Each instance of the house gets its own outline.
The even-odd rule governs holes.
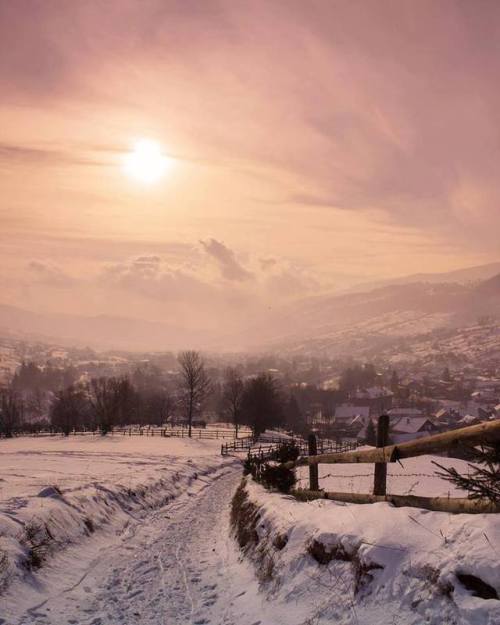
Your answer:
[[[413,408],[394,408],[387,411],[390,418],[391,423],[395,422],[401,419],[414,419],[423,418],[423,414],[421,410]]]
[[[385,387],[373,386],[374,387],[364,388],[358,390],[352,394],[352,399],[356,401],[356,403],[369,406],[371,410],[371,414],[380,414],[392,407],[393,396],[393,392]]]
[[[367,419],[370,415],[370,406],[356,406],[349,404],[343,404],[336,407],[335,414],[335,422],[344,424],[350,424],[355,417],[360,416]]]
[[[457,422],[457,426],[460,428],[478,424],[481,423],[481,419],[476,416],[467,414],[463,417]]]
[[[434,434],[438,432],[437,426],[427,417],[400,417],[399,419],[391,422],[390,437],[395,444],[400,443]]]

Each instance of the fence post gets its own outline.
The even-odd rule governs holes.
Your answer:
[[[387,463],[375,463],[373,495],[386,495]],[[387,414],[379,415],[377,427],[377,447],[382,447],[386,446],[388,442],[389,426],[389,417]]]
[[[309,465],[309,484],[310,490],[315,491],[319,491],[319,479],[318,464]],[[317,444],[316,437],[314,433],[310,433],[308,439],[308,451],[310,456],[317,455]]]

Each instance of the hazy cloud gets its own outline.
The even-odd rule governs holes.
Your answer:
[[[212,237],[206,241],[200,241],[201,245],[208,255],[215,259],[223,277],[232,281],[245,281],[253,278],[252,273],[245,269],[237,260],[233,251],[225,245]]]
[[[29,262],[27,267],[32,277],[34,282],[41,283],[51,287],[64,288],[74,287],[78,281],[74,278],[68,275],[59,267],[53,263],[37,260],[33,260]]]

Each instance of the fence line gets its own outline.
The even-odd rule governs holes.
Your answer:
[[[188,428],[172,428],[150,427],[139,428],[127,427],[112,428],[107,434],[109,436],[121,435],[122,436],[155,436],[167,438],[172,437],[181,438],[188,437]],[[234,439],[234,429],[192,428],[192,438],[213,440],[222,439]],[[56,428],[51,428],[50,430],[32,431],[18,431],[13,433],[15,437],[23,436],[36,437],[47,437],[60,436],[65,434],[62,429]],[[90,430],[74,431],[69,432],[68,436],[101,436],[101,430]]]
[[[473,445],[500,440],[500,420],[462,428],[396,445],[387,445],[389,419],[388,415],[381,415],[378,420],[377,439],[377,448],[368,450],[342,451],[338,453],[326,453],[299,457],[297,461],[284,463],[285,467],[292,468],[306,464],[310,467],[309,482],[309,490],[296,491],[296,497],[305,500],[323,498],[346,502],[365,504],[383,501],[391,503],[396,506],[407,506],[454,513],[464,512],[473,513],[500,513],[500,504],[484,499],[473,498],[425,497],[409,495],[392,495],[386,493],[387,483],[387,463],[392,463],[403,459],[431,453],[449,451],[456,449],[464,445]],[[317,469],[320,463],[332,464],[341,463],[375,463],[373,494],[320,491],[318,486]]]

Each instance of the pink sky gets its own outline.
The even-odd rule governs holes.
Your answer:
[[[119,0],[76,2],[49,0],[5,0],[0,3],[0,201],[2,302],[35,310],[127,315],[154,320],[182,320],[193,325],[237,324],[258,307],[370,280],[425,271],[442,271],[498,260],[500,171],[500,3],[495,1],[355,0],[330,1],[258,0]],[[155,139],[175,162],[160,182],[145,187],[124,175],[120,162],[135,140],[145,137]]]

